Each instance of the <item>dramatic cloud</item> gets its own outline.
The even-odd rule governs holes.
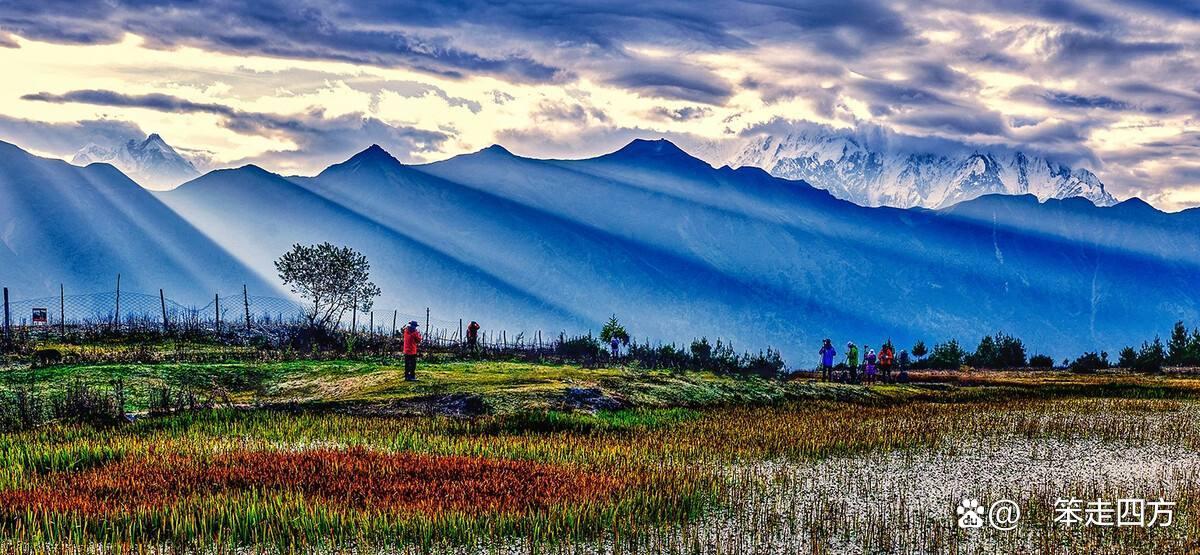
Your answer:
[[[1185,48],[1183,44],[1150,40],[1124,40],[1110,34],[1069,31],[1052,34],[1048,36],[1044,46],[1051,62],[1066,66],[1096,66],[1109,70],[1124,68],[1137,61],[1156,56],[1176,53]]]
[[[229,117],[238,116],[238,111],[218,104],[193,102],[169,95],[159,93],[139,95],[128,95],[112,91],[98,90],[80,90],[59,94],[53,94],[45,92],[24,95],[20,99],[54,103],[81,103],[105,106],[135,107],[166,111],[189,113],[198,112],[216,114]]]
[[[112,91],[96,90],[79,90],[61,94],[37,93],[22,96],[24,100],[57,103],[82,103],[106,106],[142,108],[169,112],[214,114],[223,118],[223,125],[236,132],[282,139],[294,143],[296,148],[274,151],[253,159],[279,162],[292,157],[319,158],[328,163],[336,162],[362,148],[366,144],[379,144],[399,156],[410,157],[413,153],[435,151],[448,139],[447,133],[394,126],[357,112],[328,118],[322,109],[313,109],[307,113],[284,116],[275,114],[247,112],[219,104],[194,102],[166,94],[128,95]],[[99,122],[85,122],[93,125]],[[108,135],[116,134],[114,129]]]
[[[662,107],[652,107],[648,114],[653,118],[671,120],[680,122],[704,117],[711,113],[711,109],[706,107],[687,106],[675,109],[670,109]]]
[[[50,154],[60,154],[73,152],[90,143],[101,145],[121,144],[133,137],[142,137],[146,134],[135,124],[126,121],[104,120],[91,120],[63,123],[45,122],[0,115],[0,139],[33,151]]]
[[[1138,194],[1172,210],[1200,203],[1194,160],[1200,159],[1200,86],[1200,10],[1194,2],[1091,0],[800,0],[623,0],[400,2],[176,0],[148,3],[133,0],[17,1],[0,9],[0,64],[18,77],[0,83],[0,96],[12,118],[0,130],[42,152],[70,154],[93,128],[118,122],[162,135],[177,146],[212,152],[215,165],[252,161],[290,172],[315,173],[321,165],[377,142],[405,161],[427,161],[500,143],[523,155],[573,157],[595,154],[635,136],[672,138],[706,153],[719,153],[751,131],[813,124],[928,140],[944,148],[1019,148],[1092,169],[1119,198]],[[48,138],[30,137],[40,121]]]
[[[659,62],[642,61],[630,63],[631,68],[620,72],[606,81],[611,84],[653,97],[671,98],[719,105],[725,102],[734,92],[732,85],[714,73],[699,68],[683,66],[673,62]]]

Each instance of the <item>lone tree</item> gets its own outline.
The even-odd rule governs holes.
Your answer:
[[[615,338],[623,344],[628,345],[630,341],[630,337],[626,330],[619,322],[614,314],[604,326],[601,331],[600,338],[604,343],[609,343]]]
[[[1167,346],[1167,363],[1173,366],[1183,366],[1190,358],[1190,344],[1187,329],[1182,321],[1178,321],[1174,324],[1171,336],[1168,341]]]
[[[306,301],[305,316],[311,328],[326,331],[340,322],[346,312],[354,308],[364,312],[369,311],[373,304],[373,299],[381,294],[380,288],[369,280],[370,264],[365,256],[349,247],[338,247],[326,242],[318,245],[296,245],[275,262],[275,266],[284,285]]]
[[[919,359],[923,358],[927,353],[928,355],[928,350],[923,340],[918,340],[914,345],[911,352],[912,355]]]

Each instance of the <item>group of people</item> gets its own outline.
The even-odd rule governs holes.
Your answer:
[[[901,350],[897,355],[890,341],[886,342],[878,353],[868,345],[864,345],[861,351],[862,372],[859,376],[860,362],[860,349],[852,342],[847,342],[844,366],[836,366],[837,352],[831,340],[826,338],[820,350],[822,379],[829,381],[840,381],[848,383],[856,383],[875,384],[880,377],[884,383],[890,383],[894,381],[907,382],[910,357],[906,350]],[[899,375],[893,378],[893,368]]]
[[[403,351],[405,367],[404,380],[409,381],[416,381],[416,368],[419,351],[422,340],[418,322],[414,320],[409,322],[403,329]],[[478,336],[481,326],[473,320],[467,327],[465,336],[467,349],[472,350],[478,349]]]

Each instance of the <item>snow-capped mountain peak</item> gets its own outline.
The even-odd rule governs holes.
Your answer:
[[[760,167],[778,177],[804,180],[815,186],[830,191],[834,196],[866,206],[925,207],[936,209],[987,194],[1033,194],[1039,199],[1082,197],[1100,206],[1114,205],[1116,200],[1092,172],[1081,168],[1071,168],[1019,150],[972,148],[960,144],[958,149],[930,151],[894,146],[887,137],[860,136],[854,132],[813,126],[784,134],[764,135],[749,139],[727,159],[713,161],[719,164],[726,163],[733,167],[748,166]]]
[[[140,184],[147,187],[156,189],[171,188],[200,175],[192,162],[180,154],[157,133],[152,133],[144,139],[130,139],[123,144],[110,147],[91,143],[80,149],[72,159],[72,164],[85,165],[102,162],[112,164]]]

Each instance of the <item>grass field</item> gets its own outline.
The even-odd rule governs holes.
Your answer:
[[[416,383],[403,382],[401,369],[384,361],[245,364],[69,366],[7,372],[6,384],[50,391],[83,381],[101,388],[122,381],[130,411],[144,410],[153,391],[165,388],[223,391],[233,406],[136,419],[132,424],[110,427],[61,423],[0,435],[0,537],[7,549],[26,551],[119,550],[279,552],[318,551],[745,553],[814,552],[1064,552],[1162,553],[1195,551],[1200,528],[1190,516],[1200,497],[1200,380],[1184,376],[984,372],[914,374],[917,383],[869,388],[796,379],[783,381],[686,373],[497,362],[448,362],[424,366]],[[1177,501],[1176,521],[1167,528],[1063,528],[1052,523],[1054,497],[1108,498],[1122,495]],[[964,496],[1013,499],[1025,509],[1021,527],[1012,532],[957,529],[953,507]]]

